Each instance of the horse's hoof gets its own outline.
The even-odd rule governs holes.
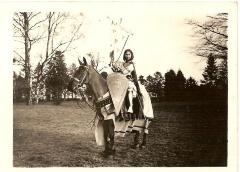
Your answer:
[[[109,154],[103,154],[103,156],[104,158],[108,158],[109,156]]]
[[[106,158],[110,157],[114,155],[115,155],[116,151],[117,150],[114,149],[110,150],[106,151],[106,150],[102,152],[103,157]]]
[[[108,158],[109,157],[109,153],[107,151],[103,151],[102,154],[102,155],[104,158]]]
[[[110,155],[115,155],[116,151],[117,150],[113,149],[110,151]]]

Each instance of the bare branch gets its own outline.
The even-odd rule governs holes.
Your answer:
[[[82,24],[83,23],[79,24],[77,28],[69,42],[67,46],[62,52],[64,53],[66,51],[73,41],[80,39],[81,36],[77,37],[79,38],[74,39],[75,37],[82,25]]]
[[[22,28],[24,28],[23,20],[19,15],[18,13],[15,13],[15,16],[18,18],[14,18],[13,16],[13,19],[16,23],[17,24]]]
[[[20,60],[19,60],[16,58],[14,58],[14,62],[16,65],[22,65],[20,66],[25,67],[25,65],[24,61]],[[17,63],[18,64],[16,64],[16,63]]]
[[[33,30],[35,26],[36,27],[37,26],[38,28],[38,25],[42,23],[48,19],[46,18],[44,19],[40,21],[39,21],[29,28],[29,30]]]
[[[47,37],[42,36],[38,36],[36,37],[31,40],[30,41],[32,45],[39,41],[40,40],[45,38]]]
[[[53,52],[53,42],[57,27],[65,20],[64,15],[60,15],[60,13],[58,13],[57,19],[52,23],[51,32],[52,33],[51,40],[51,49]]]
[[[200,25],[200,24],[196,22],[191,21],[186,24],[188,24],[193,25],[197,27],[204,29],[202,30],[207,30],[214,33],[222,36],[226,38],[228,38],[228,35],[218,32],[215,31],[211,29],[210,28],[203,25]]]
[[[23,56],[21,56],[18,52],[14,50],[14,53],[23,61],[25,61]]]
[[[34,14],[35,13],[30,13],[29,17],[29,21],[31,21],[34,17],[38,16],[41,12],[36,13]]]
[[[18,42],[24,44],[26,42],[14,39],[15,42]]]
[[[16,25],[14,24],[13,25],[15,30],[16,28],[16,32],[19,32],[22,37],[24,37],[25,33],[24,35],[23,29],[22,29]]]
[[[222,20],[227,21],[228,20],[227,17],[228,16],[220,17],[206,16],[209,18],[217,20]]]
[[[212,41],[209,39],[208,39],[207,35],[205,38],[208,42],[210,44],[216,47],[221,50],[224,50],[222,51],[228,50],[228,48],[220,45],[221,44],[216,44]]]

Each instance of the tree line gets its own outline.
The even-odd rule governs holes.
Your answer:
[[[64,60],[64,54],[68,51],[74,50],[73,42],[77,41],[84,36],[81,29],[85,16],[81,13],[73,16],[68,13],[61,13],[51,12],[47,13],[19,12],[13,15],[14,40],[17,45],[14,49],[13,63],[22,67],[22,74],[13,74],[13,89],[14,100],[17,101],[24,99],[27,104],[31,104],[33,100],[37,102],[45,95],[49,99],[53,98],[57,100],[63,95],[67,94],[66,89],[66,85],[76,69],[76,64],[72,64],[68,69]],[[203,73],[203,79],[198,83],[193,77],[185,78],[181,70],[178,71],[170,70],[163,75],[159,72],[155,72],[153,76],[150,75],[145,78],[144,76],[139,76],[139,80],[145,84],[147,89],[152,95],[156,101],[165,100],[193,100],[222,98],[226,100],[228,83],[228,70],[227,66],[228,52],[227,42],[228,40],[227,29],[228,13],[220,13],[213,16],[207,16],[204,22],[195,21],[191,19],[187,20],[186,24],[192,27],[193,33],[192,37],[198,41],[193,47],[190,47],[191,52],[197,56],[195,57],[206,59],[206,66]],[[100,62],[100,57],[90,53],[91,63],[97,70]],[[43,49],[37,56],[32,54],[32,49],[38,45],[42,45]],[[31,63],[34,58],[38,61],[36,67]]]
[[[207,64],[202,75],[203,79],[198,82],[192,77],[186,78],[180,69],[176,72],[172,69],[165,73],[164,76],[159,72],[155,72],[153,76],[149,75],[145,78],[144,76],[139,76],[139,81],[145,85],[147,90],[152,96],[153,101],[183,101],[214,100],[218,99],[219,100],[226,100],[227,98],[228,79],[227,74],[227,65],[224,60],[217,65],[217,60],[211,54],[207,61]]]
[[[217,63],[217,59],[210,55],[207,61],[207,64],[202,74],[203,78],[199,83],[192,77],[186,78],[180,69],[176,72],[171,69],[163,75],[158,71],[153,74],[155,75],[149,75],[146,77],[140,75],[138,79],[144,85],[151,96],[153,101],[186,101],[209,100],[219,99],[220,100],[227,100],[227,90],[228,86],[227,75],[227,65],[225,59]],[[57,103],[60,103],[65,95],[69,94],[66,88],[69,81],[77,69],[77,65],[73,62],[69,69],[64,61],[64,57],[63,52],[57,51],[52,61],[48,65],[49,70],[44,83],[36,88],[34,83],[37,82],[37,77],[33,78],[33,82],[34,86],[32,88],[33,92],[32,95],[34,96],[33,101],[37,100],[36,96],[40,96],[37,99],[45,97],[45,100],[53,100]],[[14,101],[21,101],[25,100],[27,93],[27,87],[24,78],[20,75],[14,74]],[[35,72],[38,73],[40,69],[40,65],[37,67]],[[103,71],[103,76],[105,73]]]

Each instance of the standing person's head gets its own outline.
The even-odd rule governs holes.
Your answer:
[[[132,50],[128,49],[127,48],[124,52],[123,56],[123,60],[126,62],[133,60],[134,56]]]
[[[104,72],[101,73],[102,77],[105,79],[107,79],[108,73],[104,71]]]

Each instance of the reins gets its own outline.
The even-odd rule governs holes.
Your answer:
[[[95,108],[99,108],[99,106],[108,103],[106,102],[110,102],[109,100],[102,102],[103,101],[99,102],[100,101],[96,102],[95,103],[95,107],[94,105],[94,101],[92,106],[91,104],[90,106],[90,104],[85,97],[86,95],[77,88],[76,87],[73,89],[77,89],[81,96],[84,97],[84,103],[88,105],[89,108],[95,112],[98,110]],[[73,77],[74,80],[78,82],[78,86],[79,84],[81,87],[84,82],[86,78],[89,73],[89,68],[87,67],[85,67],[86,70],[83,77],[82,76],[82,80],[77,79],[79,78]],[[95,114],[94,119],[93,119],[87,124],[90,125],[91,125],[91,130],[94,127],[96,120],[98,116],[96,112],[96,116]],[[77,101],[77,105],[82,109],[83,107],[80,101]],[[102,75],[101,75],[93,68],[95,72],[99,75],[99,77],[103,78]],[[84,96],[81,95],[83,94]]]

